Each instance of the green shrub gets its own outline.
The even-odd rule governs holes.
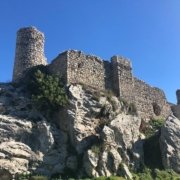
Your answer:
[[[101,177],[93,178],[93,180],[125,180],[123,177],[113,176],[108,177],[102,176]]]
[[[163,125],[164,124],[164,120],[162,119],[152,119],[148,122],[142,121],[141,123],[140,132],[141,132],[148,138],[154,135],[156,134],[154,133],[157,133]]]
[[[133,179],[136,180],[180,180],[180,175],[171,170],[167,170],[151,169],[153,170],[146,168],[143,171],[143,172],[135,174],[133,174]]]
[[[154,180],[152,176],[152,172],[151,169],[145,168],[141,169],[141,172],[137,173],[133,173],[133,179],[136,180]]]
[[[16,179],[19,180],[48,180],[48,177],[40,175],[34,175],[26,173],[22,173],[24,174],[20,174],[16,175]]]
[[[108,180],[125,180],[125,178],[116,176],[111,176],[106,179]]]
[[[44,111],[50,110],[51,112],[67,105],[68,103],[68,98],[67,96],[64,88],[59,77],[54,76],[41,72],[41,70],[38,70],[32,73],[30,81],[27,86],[30,93],[33,101],[38,109]]]
[[[29,180],[31,175],[27,173],[23,173],[21,174],[16,174],[16,179],[19,180]]]
[[[100,144],[96,144],[91,147],[92,152],[96,154],[97,157],[99,154],[100,154],[102,145]]]
[[[152,121],[151,119],[149,123],[150,125],[154,131],[155,132],[159,130],[161,130],[159,129],[163,126],[164,122],[164,119],[152,119]]]
[[[48,177],[39,175],[34,176],[30,177],[30,180],[48,180]]]
[[[165,170],[167,171],[163,170],[161,171],[157,169],[155,171],[155,180],[180,180],[180,175],[171,170]]]

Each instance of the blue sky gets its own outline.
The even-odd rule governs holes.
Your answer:
[[[4,0],[0,0],[0,82],[6,82],[11,80],[14,60],[15,48],[16,32],[19,28],[32,25],[37,27],[40,30],[45,33],[46,38],[45,51],[46,56],[49,62],[61,52],[67,49],[76,49],[84,51],[85,53],[97,55],[104,59],[108,60],[114,55],[121,55],[131,59],[133,66],[133,71],[134,75],[152,85],[160,88],[164,90],[169,101],[176,103],[176,98],[175,93],[176,89],[180,88],[180,0],[90,0]]]

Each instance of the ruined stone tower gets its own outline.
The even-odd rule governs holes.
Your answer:
[[[47,63],[44,53],[44,34],[36,29],[35,27],[25,27],[27,28],[22,28],[17,32],[16,47],[15,58],[13,74],[13,81],[18,81],[16,80],[20,79],[23,74],[24,71],[34,66],[41,65],[46,65]]]
[[[132,67],[131,62],[127,59],[120,56],[113,56],[111,59],[112,66],[113,70],[113,87],[115,94],[126,99],[131,102],[132,100],[132,92],[134,84],[133,79],[132,71]]]
[[[176,92],[177,100],[177,105],[180,105],[180,90],[179,88]]]

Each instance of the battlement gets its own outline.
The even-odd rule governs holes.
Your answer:
[[[116,56],[118,55],[114,56],[111,58],[111,62],[116,63],[120,64],[118,65],[124,65],[122,66],[129,67],[131,70],[132,66],[131,61],[129,59],[122,56]]]
[[[134,77],[132,73],[132,65],[130,60],[121,56],[113,56],[110,61],[105,61],[99,57],[92,55],[87,55],[81,51],[75,50],[68,50],[59,54],[48,66],[50,72],[64,79],[67,84],[82,84],[90,87],[99,91],[111,90],[115,95],[127,100],[128,102],[136,104],[137,110],[139,114],[142,118],[150,118],[155,116],[165,117],[169,115],[170,111],[170,107],[167,102],[163,91],[157,88],[153,88],[144,82]],[[34,27],[20,29],[17,34],[16,53],[14,69],[13,80],[16,80],[22,77],[23,72],[29,68],[42,64],[46,65],[47,63],[44,54],[44,34],[39,31]],[[178,97],[180,97],[180,93],[178,91]]]
[[[103,60],[99,57],[94,55],[86,54],[82,51],[71,49],[72,50],[68,50],[62,53],[67,53],[67,56],[70,58],[72,58],[72,56],[83,57],[85,61],[86,58],[87,59],[91,59],[96,61],[100,63],[103,63]]]

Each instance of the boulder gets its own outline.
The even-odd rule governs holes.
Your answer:
[[[176,118],[176,117],[172,115],[170,116],[169,116],[165,122],[165,123],[161,129],[160,144],[161,149],[163,166],[167,169],[172,169],[177,172],[180,173],[180,119]]]
[[[38,157],[35,154],[31,149],[31,148],[24,144],[19,142],[9,141],[11,142],[4,142],[0,144],[0,153],[3,154],[3,159],[1,156],[0,163],[0,172],[2,173],[14,175],[18,173],[28,172],[30,167],[29,168],[29,163],[35,162],[38,161]]]

